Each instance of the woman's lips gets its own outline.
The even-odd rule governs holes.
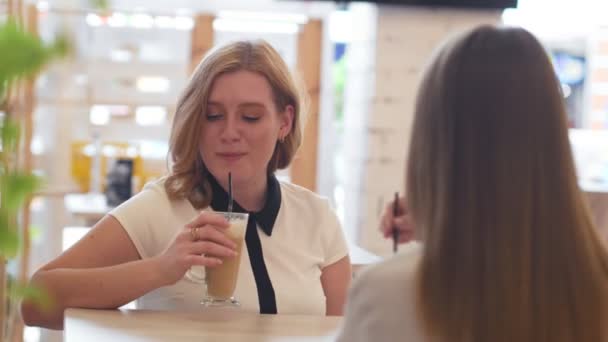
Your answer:
[[[236,161],[246,155],[246,153],[242,153],[230,152],[228,153],[216,153],[217,156],[224,160],[229,161]]]

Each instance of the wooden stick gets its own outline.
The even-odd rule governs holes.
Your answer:
[[[10,313],[7,315],[6,309],[8,304],[10,308],[10,300],[8,296],[7,260],[0,254],[0,340],[5,341],[9,336],[8,332],[9,324],[5,324],[10,320]],[[7,118],[9,118],[10,110],[12,106],[13,94],[9,83],[6,94],[5,101]],[[14,4],[13,0],[8,0],[7,7],[7,14],[10,19],[14,14]],[[9,161],[7,153],[2,155],[7,163]],[[4,165],[8,167],[8,163]],[[10,224],[8,228],[10,229]]]
[[[23,162],[23,171],[27,173],[31,173],[33,168],[33,158],[30,147],[33,135],[33,113],[35,105],[35,96],[34,89],[35,77],[31,77],[25,81],[23,97],[24,103],[24,115],[23,120],[24,126],[23,153],[24,157]],[[29,234],[30,206],[31,198],[26,201],[23,208],[22,227],[22,256],[23,258],[18,280],[23,281],[27,280],[30,255],[30,238]],[[38,15],[37,8],[32,4],[27,5],[27,28],[29,32],[37,35],[38,29],[37,19]]]
[[[303,80],[310,100],[308,110],[306,124],[303,128],[303,143],[296,155],[290,168],[291,177],[291,181],[295,184],[302,186],[312,191],[317,191],[316,186],[317,171],[319,124],[319,100],[320,92],[322,32],[322,21],[316,19],[310,21],[303,26],[298,37],[297,54],[297,69]]]
[[[194,25],[191,35],[191,46],[190,69],[190,73],[192,73],[206,53],[212,48],[214,36],[213,23],[215,17],[210,15],[203,14],[195,16]]]
[[[15,3],[15,15],[16,19],[19,23],[23,23],[24,16],[23,7],[23,0],[16,0]]]
[[[35,81],[35,76],[31,76],[22,83],[21,99],[23,104],[22,108],[23,137],[21,151],[23,158],[21,166],[22,171],[28,174],[32,172],[32,154],[30,149],[33,133],[33,114],[35,103],[34,85]],[[21,242],[21,250],[19,254],[19,267],[16,279],[18,284],[25,284],[29,276],[29,268],[31,249],[30,232],[29,228],[30,224],[30,211],[31,197],[26,199],[21,212],[21,224],[20,228]],[[23,340],[23,336],[24,324],[21,318],[17,307],[18,303],[15,300],[11,309],[11,330],[13,342],[19,342]],[[26,19],[27,31],[36,35],[38,34],[38,12],[35,4],[29,4],[27,7]]]

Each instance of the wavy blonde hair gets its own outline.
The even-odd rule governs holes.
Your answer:
[[[420,229],[425,246],[418,272],[418,308],[424,329],[432,341],[475,342],[538,342],[607,341],[608,307],[608,253],[592,222],[588,209],[578,185],[567,132],[567,118],[563,97],[550,60],[540,43],[524,29],[483,26],[453,40],[441,50],[427,71],[418,94],[407,172],[407,195],[413,220]]]
[[[199,209],[207,207],[211,200],[210,186],[207,179],[208,171],[201,157],[198,149],[208,98],[215,80],[221,75],[242,70],[254,72],[264,76],[270,85],[277,111],[282,112],[289,106],[294,107],[294,117],[291,129],[286,137],[277,144],[268,165],[268,173],[285,168],[289,165],[301,143],[304,94],[283,60],[275,49],[265,41],[239,41],[215,48],[204,57],[193,73],[178,102],[169,142],[170,173],[165,183],[165,189],[170,199],[188,199],[194,207]]]

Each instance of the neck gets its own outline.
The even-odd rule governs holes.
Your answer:
[[[258,177],[254,180],[249,180],[241,183],[233,181],[232,187],[234,199],[244,209],[250,212],[258,212],[263,208],[266,200],[267,186],[268,181],[266,175],[262,177]],[[221,186],[227,191],[229,185],[222,182]]]

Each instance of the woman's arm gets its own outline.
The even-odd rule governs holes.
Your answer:
[[[326,299],[326,315],[331,316],[339,316],[343,315],[345,301],[352,276],[350,258],[346,256],[336,262],[322,269],[321,281]]]
[[[154,288],[163,285],[154,259],[142,260],[126,232],[115,218],[108,215],[92,228],[88,234],[57,258],[44,266],[35,273],[31,280],[32,285],[43,288],[48,291],[53,301],[53,306],[49,312],[40,311],[36,305],[25,300],[22,304],[22,313],[25,323],[55,329],[61,329],[63,325],[63,311],[68,307],[111,308],[115,308],[127,303]]]
[[[196,226],[200,227],[200,240],[193,241],[189,226],[181,230],[167,249],[161,254],[152,258],[141,260],[136,248],[119,221],[108,215],[93,227],[91,231],[71,248],[36,272],[31,281],[33,285],[41,287],[48,291],[54,304],[51,310],[47,312],[42,311],[32,303],[26,301],[22,303],[22,316],[26,324],[61,330],[63,326],[63,311],[69,307],[94,308],[116,308],[129,302],[156,288],[174,283],[181,278],[187,269],[193,265],[212,266],[222,263],[220,259],[212,256],[227,257],[234,255],[234,244],[219,231],[218,227],[226,228],[227,224],[222,217],[202,214],[203,218]]]

